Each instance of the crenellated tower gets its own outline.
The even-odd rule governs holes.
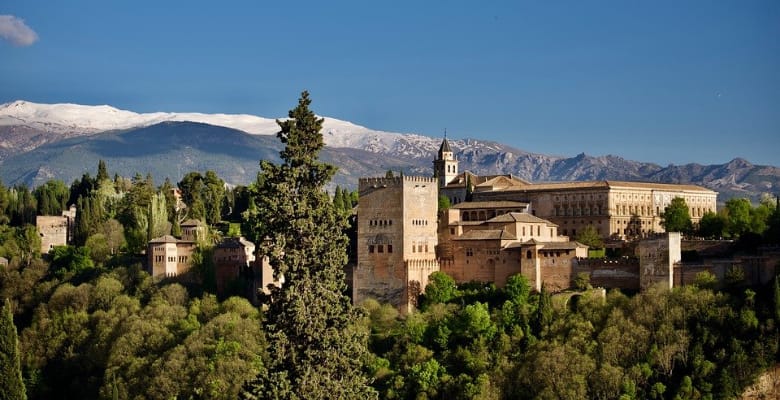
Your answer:
[[[357,231],[358,262],[353,275],[353,300],[357,304],[370,297],[394,305],[402,312],[409,312],[416,304],[417,297],[426,287],[429,273],[437,271],[436,248],[438,243],[437,224],[438,191],[437,180],[429,177],[404,176],[391,178],[359,178],[358,226]]]

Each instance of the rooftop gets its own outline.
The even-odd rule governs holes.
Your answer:
[[[471,230],[458,237],[453,238],[453,240],[517,240],[517,237],[516,237],[510,233],[503,230]]]

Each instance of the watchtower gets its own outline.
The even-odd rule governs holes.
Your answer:
[[[370,297],[397,306],[401,312],[408,312],[415,306],[417,297],[427,284],[428,274],[438,270],[435,252],[438,243],[437,226],[438,188],[436,178],[404,176],[391,178],[363,178],[359,179],[358,226],[358,261],[353,277],[353,299],[356,304]]]

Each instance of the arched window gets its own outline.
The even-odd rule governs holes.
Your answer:
[[[530,250],[528,250],[526,254],[527,259],[531,259],[532,257],[532,251]]]

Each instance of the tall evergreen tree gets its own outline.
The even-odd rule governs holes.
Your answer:
[[[345,295],[345,282],[342,268],[346,261],[347,240],[343,232],[346,222],[343,215],[335,210],[324,188],[336,171],[336,167],[318,161],[318,155],[324,145],[320,131],[323,121],[309,110],[310,99],[307,92],[303,92],[297,107],[290,111],[288,120],[277,122],[281,129],[277,135],[285,146],[281,153],[281,166],[262,160],[254,195],[258,207],[251,216],[255,235],[263,252],[269,256],[276,278],[285,280],[280,288],[273,288],[266,320],[269,343],[270,363],[267,374],[262,374],[249,384],[247,398],[302,399],[358,399],[375,398],[376,394],[361,370],[367,355],[367,337],[352,327],[358,315]]]
[[[0,313],[0,400],[11,400],[26,399],[26,392],[21,373],[20,364],[20,357],[18,347],[18,338],[15,325],[14,325],[10,302],[7,298]]]

